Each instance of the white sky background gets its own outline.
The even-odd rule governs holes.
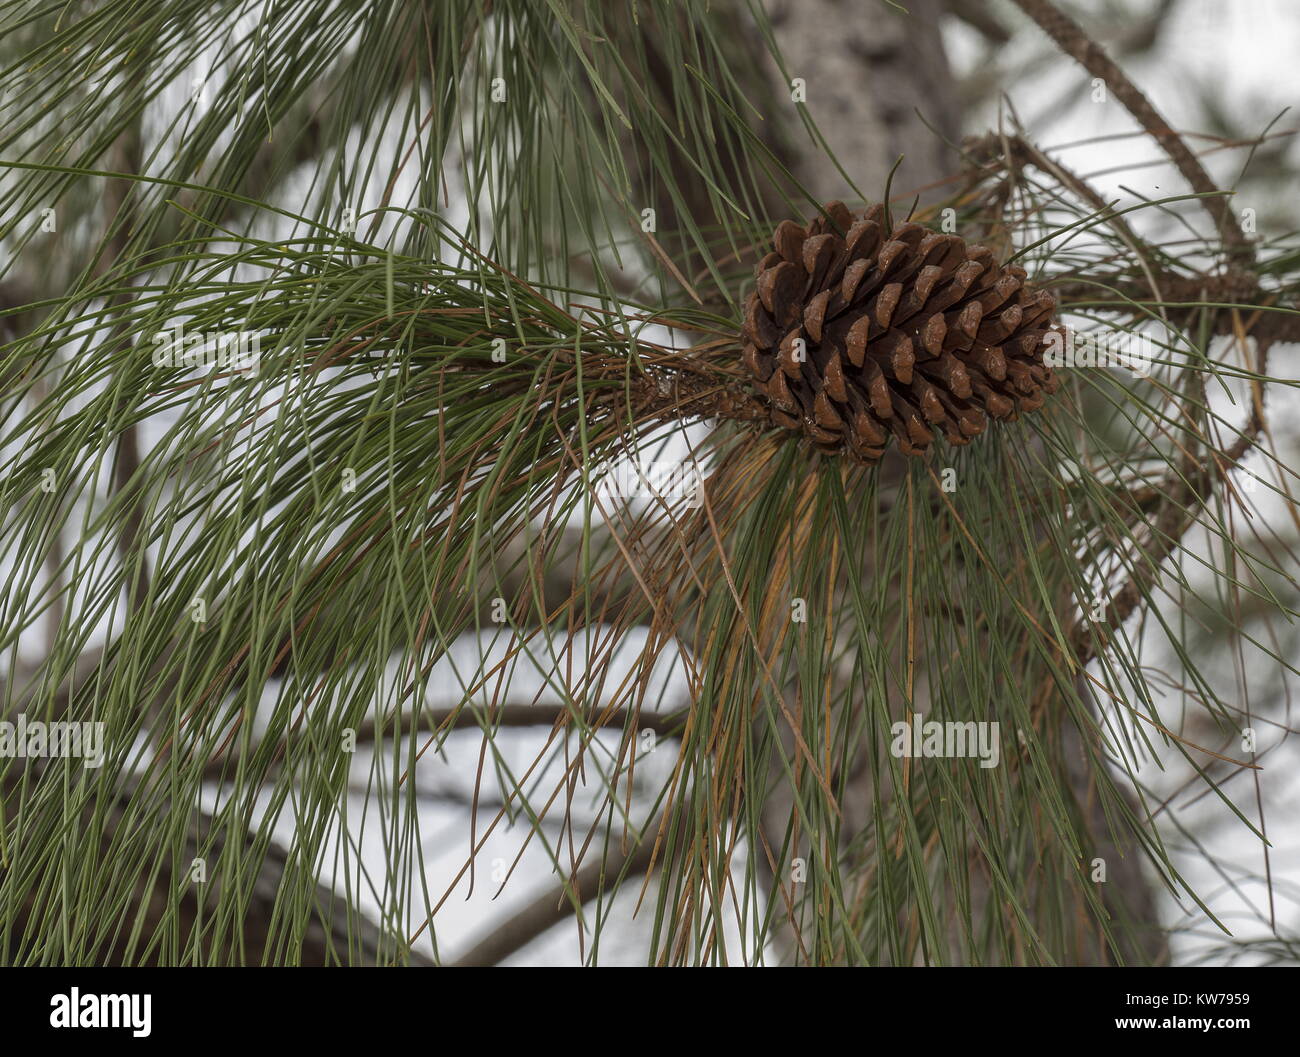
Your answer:
[[[1295,107],[1273,129],[1300,126],[1300,3],[1290,0],[1180,0],[1154,50],[1138,59],[1120,59],[1120,64],[1174,128],[1193,132],[1205,129],[1204,99],[1208,97],[1241,128],[1243,136],[1260,133],[1284,108]],[[1173,858],[1191,885],[1238,939],[1268,936],[1269,897],[1265,885],[1241,879],[1265,874],[1264,854],[1259,841],[1201,784],[1186,785],[1193,773],[1179,753],[1169,747],[1139,775],[1163,796],[1173,795],[1173,812],[1219,863],[1215,866],[1166,824],[1163,829],[1172,846],[1183,850]],[[1031,60],[1047,52],[1046,38],[1004,3],[990,4],[1018,34],[998,55],[1005,90],[1032,138],[1047,149],[1132,131],[1137,127],[1118,102],[1093,103],[1089,75],[1069,57],[1055,56],[1030,68]],[[1262,770],[1259,779],[1268,837],[1278,928],[1283,934],[1300,932],[1300,754],[1294,736],[1274,753],[1263,752],[1281,740],[1279,729],[1257,723]],[[1136,203],[1133,192],[1152,197],[1186,192],[1186,186],[1148,137],[1126,137],[1048,152],[1090,180],[1106,200],[1118,199],[1121,207]],[[1252,190],[1249,178],[1232,206],[1255,208],[1261,236],[1280,235],[1300,223],[1300,205],[1293,187]],[[1171,941],[1175,963],[1227,942],[1190,900],[1180,905],[1166,895],[1161,913],[1167,924],[1185,930]],[[1298,456],[1295,391],[1273,386],[1267,398],[1269,419],[1284,462],[1293,466]],[[1284,674],[1267,656],[1245,654],[1254,707],[1281,716],[1280,690]],[[983,59],[978,36],[964,25],[952,25],[945,39],[957,73],[970,74]],[[1210,154],[1202,160],[1221,187],[1234,186],[1247,155],[1243,149]],[[1227,702],[1238,701],[1230,655],[1222,650],[1215,658],[1198,658]],[[1248,773],[1227,784],[1225,792],[1257,826],[1259,811]],[[1270,366],[1273,374],[1295,379],[1300,362],[1295,345],[1274,346]],[[1294,540],[1283,505],[1264,493],[1258,497],[1262,517],[1285,537]],[[967,133],[997,125],[996,108],[969,117]],[[1178,718],[1179,698],[1170,694],[1158,704],[1161,714]],[[1154,0],[1130,0],[1126,7],[1142,14],[1155,8]],[[1300,161],[1300,144],[1293,139],[1286,155],[1293,167]],[[1123,25],[1113,20],[1101,43],[1110,44]],[[1165,663],[1176,676],[1175,659],[1153,654],[1148,663]],[[1090,10],[1100,13],[1122,5],[1094,0]],[[1297,661],[1294,637],[1287,660]],[[1194,740],[1206,728],[1192,728]]]

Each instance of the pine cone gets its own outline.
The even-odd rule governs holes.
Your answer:
[[[774,231],[775,250],[757,264],[756,289],[745,306],[743,362],[769,403],[773,423],[804,432],[818,449],[831,454],[846,451],[866,463],[880,459],[892,433],[905,455],[923,454],[939,429],[950,444],[963,445],[985,430],[988,417],[1009,420],[1039,408],[1060,383],[1043,361],[1045,335],[1053,328],[1054,297],[1024,284],[1026,271],[1013,265],[1000,267],[986,248],[908,222],[885,234],[885,207],[876,204],[859,217],[835,201],[805,228],[784,220]]]

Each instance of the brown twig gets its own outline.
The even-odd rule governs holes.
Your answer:
[[[421,729],[443,733],[453,730],[482,730],[484,722],[491,728],[556,728],[562,725],[574,726],[573,711],[564,704],[507,703],[487,709],[486,715],[472,708],[462,706],[421,710],[416,717]],[[651,731],[659,738],[681,737],[689,715],[688,707],[662,712],[638,711],[635,716],[635,728],[638,732]],[[205,767],[205,778],[219,782],[238,766],[234,752],[213,758]],[[583,717],[585,723],[594,724],[599,718],[601,729],[617,731],[624,728],[632,714],[624,709],[606,715],[593,713]],[[356,743],[373,742],[380,727],[375,720],[368,719],[356,728]],[[396,718],[384,727],[389,737],[411,732]],[[282,744],[277,754],[278,759],[288,747]]]
[[[575,913],[576,906],[584,904],[609,888],[608,880],[641,875],[650,870],[653,864],[660,824],[656,820],[645,828],[641,841],[630,851],[583,865],[577,872],[535,899],[505,922],[495,928],[479,943],[452,964],[456,967],[484,967],[496,965]]]
[[[1195,155],[1142,92],[1083,29],[1048,0],[1015,0],[1016,4],[1052,38],[1063,51],[1104,82],[1135,119],[1158,142],[1211,214],[1233,261],[1225,281],[1234,285],[1232,291],[1254,296],[1258,290],[1257,277],[1247,269],[1254,260],[1254,251],[1219,189]],[[1209,501],[1214,487],[1252,446],[1263,427],[1262,384],[1256,380],[1251,413],[1237,440],[1224,452],[1211,452],[1207,462],[1197,462],[1197,447],[1188,448],[1179,468],[1171,472],[1157,487],[1168,499],[1157,512],[1147,544],[1133,558],[1141,563],[1105,606],[1105,623],[1115,628],[1135,610],[1158,578],[1163,561],[1171,555]],[[1081,663],[1087,663],[1099,648],[1099,636],[1092,634],[1092,623],[1085,617],[1072,628],[1071,643]],[[1259,364],[1256,376],[1266,376],[1269,339],[1257,333]],[[1233,312],[1232,333],[1243,336],[1242,324]],[[1199,276],[1193,281],[1193,290],[1206,281]]]
[[[1185,316],[1208,306],[1230,306],[1251,301],[1270,302],[1274,297],[1243,289],[1240,277],[1233,274],[1221,276],[1182,276],[1164,272],[1160,278],[1160,297],[1153,301],[1145,290],[1127,279],[1106,282],[1104,286],[1098,281],[1069,281],[1053,285],[1051,289],[1064,307],[1074,304],[1112,307],[1118,310],[1147,306],[1160,305]],[[1273,342],[1300,342],[1300,309],[1270,310],[1273,305],[1256,303],[1242,326],[1248,336]],[[1237,326],[1228,312],[1218,312],[1209,323],[1211,332],[1221,336],[1236,334]]]
[[[1262,383],[1254,381],[1250,415],[1235,441],[1225,450],[1211,452],[1208,461],[1197,463],[1194,449],[1188,449],[1179,469],[1166,477],[1159,487],[1167,499],[1158,510],[1146,544],[1135,557],[1143,562],[1113,595],[1103,611],[1102,622],[1113,629],[1123,623],[1139,606],[1159,577],[1162,564],[1173,553],[1209,502],[1215,486],[1224,482],[1229,472],[1254,444],[1264,425],[1262,406]],[[1085,617],[1071,631],[1071,643],[1081,664],[1087,664],[1104,642],[1102,636],[1091,634],[1093,623]],[[1266,376],[1269,341],[1259,340],[1256,376]]]
[[[1080,26],[1057,8],[1050,0],[1015,0],[1016,4],[1052,38],[1062,50],[1081,64],[1088,72],[1101,79],[1144,129],[1158,142],[1194,191],[1207,196],[1202,201],[1216,222],[1226,247],[1242,259],[1254,256],[1250,244],[1216,184],[1180,136],[1097,42],[1088,36]]]

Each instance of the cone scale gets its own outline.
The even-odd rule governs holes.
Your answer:
[[[954,445],[965,445],[987,428],[989,419],[1011,420],[1039,408],[1059,384],[1043,360],[1047,334],[1054,326],[1055,298],[1026,284],[1026,271],[1013,265],[999,266],[988,249],[910,222],[888,229],[882,204],[857,215],[837,201],[805,227],[784,220],[774,232],[774,248],[757,265],[755,289],[745,305],[742,358],[776,425],[802,432],[818,450],[874,463],[893,440],[905,455],[923,455],[937,435]]]

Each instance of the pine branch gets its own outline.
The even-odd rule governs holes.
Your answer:
[[[1196,157],[1187,147],[1182,138],[1156,110],[1149,100],[1110,58],[1100,44],[1089,37],[1079,25],[1061,11],[1049,0],[1014,0],[1018,7],[1037,23],[1063,50],[1095,77],[1100,78],[1137,121],[1162,147],[1195,192],[1204,196],[1203,204],[1215,220],[1226,247],[1246,267],[1253,258],[1253,249],[1219,189]]]

